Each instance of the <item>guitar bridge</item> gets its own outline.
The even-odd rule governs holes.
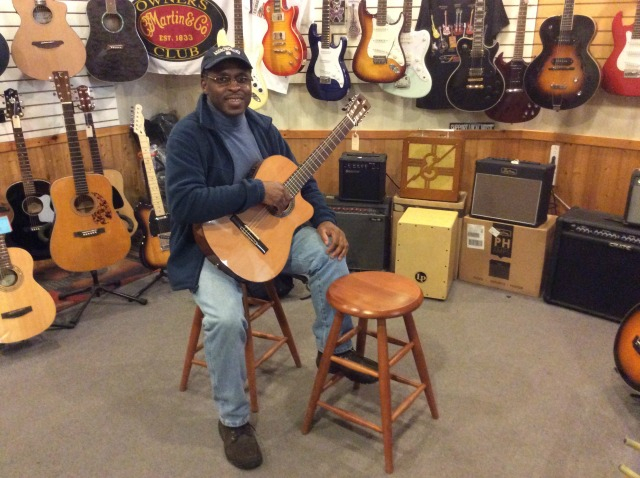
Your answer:
[[[635,79],[640,78],[640,72],[639,70],[635,70],[627,71],[625,69],[623,76],[624,78],[628,78]]]
[[[48,41],[44,40],[46,41],[36,41],[32,42],[32,45],[38,48],[47,49],[51,49],[56,48],[64,44],[64,42],[60,40],[52,40]]]
[[[323,76],[319,77],[319,83],[322,84],[327,85],[331,83],[331,78],[327,76]]]
[[[253,244],[262,254],[266,254],[268,250],[266,246],[252,230],[236,215],[232,215],[229,219],[240,231]]]
[[[373,63],[376,64],[386,64],[388,60],[388,57],[386,56],[374,56],[373,59]]]
[[[97,229],[93,229],[82,231],[77,231],[73,233],[73,236],[79,238],[88,238],[97,236],[104,233],[106,229],[102,228],[95,228]]]
[[[162,233],[158,235],[158,237],[161,251],[168,251],[170,248],[170,233]]]
[[[2,319],[13,319],[21,317],[29,313],[33,310],[31,306],[27,306],[22,308],[2,313],[1,316]]]

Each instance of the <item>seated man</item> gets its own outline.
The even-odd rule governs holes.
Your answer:
[[[208,261],[194,240],[192,225],[241,212],[261,203],[283,211],[292,199],[281,182],[253,179],[246,177],[255,164],[273,155],[282,155],[295,162],[292,152],[270,118],[247,108],[251,97],[251,64],[242,50],[226,46],[209,50],[203,57],[201,69],[201,93],[195,110],[177,123],[168,139],[166,161],[166,189],[172,223],[170,257],[167,269],[173,290],[189,289],[203,313],[204,349],[213,389],[213,398],[219,413],[218,429],[223,441],[226,457],[234,465],[243,469],[255,468],[262,463],[262,455],[249,421],[250,405],[244,389],[246,378],[245,348],[247,323],[244,316],[241,287],[237,281]],[[319,360],[333,320],[334,311],[326,301],[326,289],[336,279],[349,273],[344,259],[349,247],[344,232],[337,227],[334,213],[326,204],[315,180],[311,178],[301,190],[302,197],[315,208],[310,223],[296,229],[284,272],[308,276],[315,316],[312,329],[316,339]],[[335,350],[340,357],[375,367],[375,363],[356,354],[349,342]],[[352,380],[371,384],[376,378],[331,364],[331,373],[340,372]],[[343,324],[343,333],[353,327],[348,317]]]

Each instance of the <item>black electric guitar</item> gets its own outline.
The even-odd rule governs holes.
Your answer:
[[[473,39],[464,37],[458,40],[456,48],[461,62],[447,81],[446,94],[451,105],[460,110],[467,111],[484,111],[496,105],[504,93],[505,83],[502,74],[496,67],[494,61],[499,46],[496,41],[489,48],[484,42],[485,20],[485,0],[476,0],[473,33]]]
[[[124,193],[124,180],[122,174],[116,170],[103,168],[101,156],[92,115],[95,106],[87,86],[82,85],[76,88],[78,97],[79,109],[84,113],[87,138],[89,143],[93,168],[93,173],[105,175],[112,185],[113,195],[113,205],[118,215],[125,224],[130,235],[133,235],[136,231],[138,226],[133,208],[128,201]]]
[[[7,237],[11,245],[27,250],[35,260],[51,258],[49,244],[55,215],[51,204],[50,185],[47,181],[33,178],[21,124],[21,119],[24,115],[19,96],[16,90],[9,88],[4,93],[6,107],[5,116],[11,121],[21,173],[22,181],[13,184],[6,190],[6,198],[14,212],[14,216],[11,222],[13,231]]]
[[[89,0],[86,9],[90,30],[86,45],[86,66],[88,73],[100,80],[112,82],[122,82],[136,80],[143,76],[147,71],[149,62],[147,50],[136,29],[136,13],[134,5],[128,0]]]
[[[621,323],[615,338],[614,347],[614,358],[617,369],[625,382],[635,390],[640,392],[640,304],[637,304],[626,316]]]
[[[583,105],[593,96],[599,87],[601,76],[600,67],[588,51],[589,46],[595,35],[597,25],[590,17],[573,14],[574,0],[565,0],[563,15],[547,18],[542,24],[539,32],[543,47],[542,51],[531,63],[525,73],[524,80],[525,90],[533,102],[546,109],[561,110],[570,109]]]
[[[144,227],[143,232],[144,236],[139,251],[142,264],[151,269],[165,268],[170,254],[169,248],[170,234],[170,217],[165,210],[150,150],[150,142],[145,130],[142,106],[138,104],[133,109],[132,129],[137,136],[140,144],[149,196],[151,204],[141,202],[136,207],[136,213],[139,221]]]

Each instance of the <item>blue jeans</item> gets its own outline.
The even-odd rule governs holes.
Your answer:
[[[213,399],[217,406],[221,422],[226,426],[235,427],[243,425],[249,420],[250,406],[244,387],[247,378],[245,356],[245,349],[247,325],[242,304],[242,291],[238,282],[206,260],[200,275],[198,291],[192,296],[203,313],[204,350],[213,391]],[[290,255],[283,272],[308,276],[312,301],[316,317],[312,327],[318,350],[323,351],[335,311],[326,301],[326,291],[333,281],[349,273],[345,261],[332,259],[327,255],[325,246],[315,228],[303,226],[293,237]],[[342,328],[343,333],[352,328],[351,318],[346,315]],[[336,349],[337,354],[352,348],[348,342]]]

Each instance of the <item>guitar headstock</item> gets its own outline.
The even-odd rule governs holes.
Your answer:
[[[62,103],[72,103],[72,98],[70,82],[69,76],[67,71],[54,71],[52,78],[54,82],[56,89],[56,93],[58,97]]]
[[[346,115],[350,118],[354,125],[358,125],[362,118],[366,115],[370,108],[370,105],[367,99],[362,94],[358,94],[350,99],[350,101],[346,107],[347,113]]]
[[[6,108],[5,109],[5,118],[13,120],[13,127],[20,127],[20,119],[23,115],[22,105],[17,91],[11,88],[4,91],[4,96]]]
[[[84,113],[89,113],[95,109],[95,105],[94,103],[88,87],[84,85],[81,85],[76,88],[78,99],[78,108]]]
[[[136,104],[132,109],[132,122],[131,127],[133,131],[139,138],[146,137],[145,123],[145,119],[142,112],[143,108],[140,104]]]

